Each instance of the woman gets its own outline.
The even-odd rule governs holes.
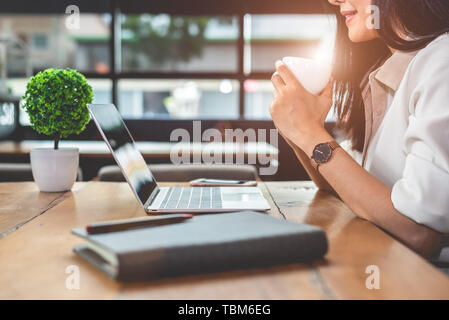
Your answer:
[[[276,63],[277,71],[271,79],[275,88],[274,99],[269,111],[278,130],[288,142],[311,177],[320,188],[335,192],[360,217],[371,221],[395,236],[412,249],[428,258],[437,252],[443,235],[449,232],[449,0],[328,0],[338,11],[338,25],[334,73],[334,79],[318,97],[306,91],[282,62]],[[352,142],[353,148],[363,150],[363,159],[360,165],[334,141],[324,128],[324,122],[333,102],[341,125]],[[380,28],[370,27],[371,11],[379,14]]]

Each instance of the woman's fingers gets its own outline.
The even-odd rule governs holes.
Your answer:
[[[280,76],[287,86],[291,86],[296,88],[305,90],[302,85],[298,80],[291,70],[281,61],[277,61],[276,64],[276,69]]]
[[[285,87],[285,83],[284,82],[280,76],[276,71],[271,78],[273,84],[275,88],[276,94],[277,94],[282,91]]]

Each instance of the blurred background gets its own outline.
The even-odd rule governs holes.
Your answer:
[[[331,62],[335,25],[334,17],[325,10],[321,0],[299,0],[257,1],[175,0],[155,1],[139,0],[57,1],[53,0],[31,1],[16,0],[8,2],[2,1],[0,7],[0,90],[3,99],[0,111],[0,138],[4,140],[49,139],[38,135],[29,128],[27,115],[13,104],[16,98],[24,94],[29,77],[49,67],[62,68],[70,67],[82,72],[94,89],[95,103],[115,103],[137,141],[167,141],[172,129],[183,127],[190,131],[193,119],[203,119],[203,131],[209,127],[224,128],[272,128],[268,109],[272,99],[272,87],[270,79],[275,61],[285,56],[299,56]],[[282,180],[284,176],[290,176],[296,159],[283,143],[278,147],[285,150],[282,170],[274,179]],[[72,139],[101,139],[92,123],[86,132]],[[79,21],[71,19],[75,12],[70,5],[76,5],[79,11]],[[293,173],[297,178],[306,177],[299,167]],[[329,128],[334,125],[329,117]]]

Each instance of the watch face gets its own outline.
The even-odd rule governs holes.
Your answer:
[[[322,144],[318,144],[320,145],[316,146],[313,152],[313,159],[318,163],[323,163],[327,162],[330,158],[332,154],[332,150],[330,146],[326,143]]]

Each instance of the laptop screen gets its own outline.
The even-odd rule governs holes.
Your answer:
[[[157,186],[157,184],[141,153],[137,148],[132,137],[123,121],[121,116],[116,108],[113,104],[107,104],[101,105],[89,105],[89,109],[95,121],[98,128],[102,134],[112,152],[117,163],[126,177],[128,182],[143,205],[145,204]]]

